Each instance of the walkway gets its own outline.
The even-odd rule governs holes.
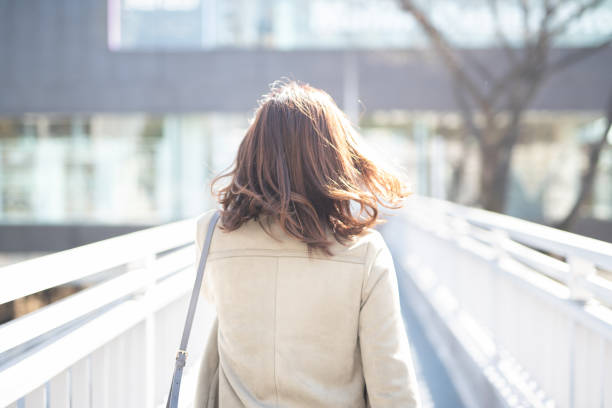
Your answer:
[[[464,406],[446,369],[439,357],[435,348],[427,337],[423,326],[412,309],[407,299],[408,293],[406,286],[407,273],[402,266],[403,255],[405,251],[400,240],[394,238],[392,234],[388,234],[381,228],[382,233],[392,253],[397,274],[400,297],[404,321],[412,348],[412,354],[416,368],[424,408],[445,408],[449,407],[458,408],[463,408]]]

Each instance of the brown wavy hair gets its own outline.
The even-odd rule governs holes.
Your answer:
[[[211,183],[211,191],[221,205],[221,229],[228,232],[236,229],[250,219],[255,219],[269,235],[273,236],[267,228],[273,220],[278,220],[283,230],[307,244],[309,257],[315,248],[331,256],[326,231],[330,228],[337,242],[344,244],[351,241],[369,227],[385,222],[379,219],[378,203],[388,208],[400,208],[402,199],[410,195],[405,183],[364,154],[365,145],[358,143],[359,137],[349,120],[326,92],[298,81],[276,81],[270,87],[270,91],[259,100],[259,105],[239,148],[231,170],[214,178]],[[214,185],[224,177],[231,177],[231,182],[215,194]],[[351,202],[359,204],[359,213],[355,216],[351,210]],[[266,217],[266,226],[261,222]]]

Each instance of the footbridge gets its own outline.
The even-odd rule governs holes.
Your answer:
[[[394,213],[380,228],[394,256],[405,325],[410,339],[424,403],[426,407],[612,407],[612,244],[560,231],[518,219],[415,195],[404,209]],[[163,407],[195,275],[194,219],[190,219],[147,229],[0,268],[0,305],[52,287],[83,282],[87,288],[0,326],[0,407],[101,407]],[[190,340],[179,405],[190,408],[200,359],[215,312],[200,300]]]

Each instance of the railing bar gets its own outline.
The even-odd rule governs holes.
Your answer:
[[[567,283],[569,271],[569,266],[564,262],[560,261],[514,241],[507,241],[503,243],[503,245],[509,255],[535,269],[535,270],[561,282]]]
[[[603,406],[612,406],[612,342],[606,340],[604,350],[604,357],[602,360],[602,364],[604,368],[604,371],[602,379],[603,395]]]
[[[102,344],[106,343],[143,320],[145,315],[145,305],[142,301],[132,300],[120,305],[103,315],[50,344],[16,364],[0,372],[0,406],[10,403],[22,395],[73,364],[90,353]],[[163,285],[158,285],[152,289],[151,294],[153,310],[158,310],[185,295],[189,290],[193,276],[192,271],[186,271],[165,281]],[[62,356],[62,360],[52,364],[48,363],[55,356]]]
[[[172,253],[161,258],[157,258],[155,261],[155,271],[154,276],[158,281],[175,273],[189,267],[193,267],[193,262],[195,257],[194,252],[194,246],[191,245],[186,248],[182,248]],[[147,262],[145,257],[145,264]]]
[[[36,311],[0,326],[0,363],[2,359],[2,354],[13,348],[26,343],[48,332],[66,331],[65,325],[72,326],[71,323],[78,324],[75,320],[85,316],[107,305],[143,288],[146,284],[145,278],[147,273],[146,269],[142,268],[128,272],[115,278],[79,292]],[[160,265],[155,269],[163,272],[157,276],[165,276],[190,266],[192,262],[191,250],[182,250],[175,255],[171,255],[156,262]]]
[[[605,338],[601,337],[599,339],[599,348],[598,353],[599,357],[598,360],[600,363],[598,370],[600,371],[600,375],[596,377],[600,380],[598,396],[599,402],[598,405],[602,408],[604,408],[605,400],[605,386],[606,374],[605,357],[606,351],[605,346],[606,348],[605,342],[606,344]]]
[[[471,224],[482,228],[503,230],[507,232],[512,239],[542,250],[554,252],[565,257],[572,255],[586,258],[601,267],[612,271],[612,244],[599,240],[572,233],[502,214],[492,212],[477,208],[468,207],[427,197],[414,196],[415,201],[429,208],[438,207],[440,212],[463,219]]]
[[[149,306],[145,306],[144,325],[144,365],[145,369],[144,384],[145,406],[152,407],[155,401],[155,371],[157,368],[155,357],[156,346],[157,340],[155,336],[155,310]],[[154,278],[147,281],[147,288],[144,294],[143,302],[148,305],[153,301],[155,282]],[[146,263],[149,267],[154,269],[156,266],[152,257],[146,258]]]
[[[507,241],[503,244],[511,256],[529,267],[533,268],[533,271],[542,274],[565,284],[567,282],[569,273],[569,266],[563,262],[547,256],[536,251],[519,243],[511,241]],[[591,292],[592,297],[608,306],[612,306],[612,282],[599,276],[595,275],[585,280],[582,285]],[[530,252],[537,260],[535,261],[525,255]],[[471,251],[476,256],[481,256]],[[546,263],[543,262],[546,258]]]
[[[109,342],[105,347],[107,348],[108,364],[106,371],[106,375],[108,379],[108,391],[107,389],[108,403],[108,407],[119,407],[123,406],[121,403],[121,395],[123,392],[121,381],[121,368],[120,364],[122,356],[121,357],[120,343],[123,336],[118,336]]]
[[[584,287],[590,292],[593,297],[602,303],[611,308],[612,308],[612,283],[608,280],[598,276],[591,276],[583,282]]]
[[[569,396],[569,408],[574,408],[575,390],[575,357],[576,329],[576,323],[574,319],[570,317],[568,327],[569,351],[568,355],[569,359],[569,382],[568,386]]]
[[[44,384],[33,390],[26,395],[24,399],[24,404],[26,408],[46,408],[47,404],[47,396],[46,385]]]
[[[545,232],[553,237],[545,237],[535,231],[528,232],[520,231],[506,226],[502,226],[497,223],[490,223],[479,220],[472,219],[468,219],[469,222],[479,226],[486,226],[506,231],[513,240],[538,249],[553,252],[565,257],[574,255],[589,259],[595,264],[608,270],[612,270],[612,245],[604,242],[583,236],[562,231],[552,229],[553,233]],[[535,230],[539,228],[550,228],[535,223],[529,228]],[[568,241],[569,237],[562,236],[569,233],[574,244],[567,243],[561,241]],[[527,222],[519,219],[513,219],[514,223]],[[500,214],[494,214],[494,216],[503,216]]]
[[[90,408],[90,379],[89,360],[88,356],[83,358],[70,367],[71,377],[71,408]]]
[[[488,316],[482,316],[482,310],[491,309],[499,302],[506,302],[508,307],[503,309],[506,324],[495,331],[501,341],[510,343],[514,354],[531,373],[531,381],[536,381],[555,397],[555,402],[564,406],[605,406],[612,401],[609,394],[611,370],[606,371],[612,360],[608,345],[612,345],[612,283],[596,270],[612,269],[612,244],[552,229],[510,217],[456,206],[451,203],[437,205],[437,200],[421,199],[427,206],[427,217],[418,206],[405,213],[411,229],[410,250],[423,256],[423,268],[429,268],[443,284],[451,288],[463,307],[482,323],[489,321]],[[487,276],[501,277],[504,283],[498,298],[486,299],[479,285],[487,280]],[[542,342],[533,344],[514,338],[519,332],[530,333]],[[453,242],[460,253],[447,248],[443,241]],[[516,317],[521,330],[508,328]],[[494,238],[495,231],[503,231],[507,237]],[[528,382],[525,395],[535,396]],[[455,259],[455,265],[448,265],[448,257]],[[552,371],[545,369],[552,364],[556,369]],[[493,258],[487,247],[494,249]],[[551,321],[555,322],[552,327],[545,325]],[[481,299],[480,308],[474,302]],[[504,255],[495,259],[495,253]],[[484,269],[490,275],[482,275]],[[438,227],[439,222],[446,224]]]
[[[66,325],[97,310],[102,307],[129,295],[143,286],[142,279],[143,270],[134,270],[97,286],[86,289],[29,314],[16,319],[0,326],[0,355],[8,350],[32,340],[52,330],[56,331]]]
[[[63,371],[50,379],[49,384],[49,402],[50,408],[67,408],[69,403],[69,394],[68,371]]]
[[[152,253],[156,253],[178,247],[183,247],[193,242],[195,220],[189,219],[165,225],[131,233],[71,249],[35,258],[0,268],[0,304],[8,302],[43,290],[90,276],[125,264],[145,257]],[[93,258],[97,262],[90,262]],[[14,278],[19,275],[19,279]]]
[[[612,314],[610,310],[600,311],[606,316],[599,314],[595,316],[593,309],[597,306],[586,307],[579,303],[567,299],[561,298],[551,293],[547,290],[538,286],[533,285],[531,281],[527,281],[502,266],[499,270],[511,277],[516,282],[529,291],[539,295],[561,310],[566,313],[567,317],[571,319],[580,319],[582,323],[594,330],[607,337],[612,339]]]
[[[565,311],[568,317],[573,318],[584,318],[583,323],[605,336],[612,338],[612,315],[605,318],[593,315],[593,311],[587,311],[581,306],[575,303],[551,293],[547,290],[539,286],[534,286],[531,279],[527,281],[523,278],[510,271],[505,267],[500,267],[497,269],[510,277],[522,286],[528,290],[538,294],[555,306],[560,307]],[[472,251],[467,251],[470,255],[475,257],[482,262],[490,262],[490,260],[479,253]],[[542,275],[530,269],[530,273],[534,274],[534,277],[541,277]],[[411,224],[420,229],[420,225]],[[455,245],[461,245],[454,240]],[[425,230],[426,233],[432,233]],[[466,246],[461,248],[465,250]]]
[[[91,379],[91,389],[90,396],[92,408],[109,408],[108,400],[109,396],[108,388],[109,377],[107,368],[108,364],[108,348],[106,344],[96,350],[90,355]]]
[[[118,299],[92,312],[62,326],[45,333],[44,334],[25,343],[17,346],[3,353],[0,357],[0,370],[8,369],[8,367],[16,364],[30,355],[37,352],[40,348],[55,341],[59,338],[68,334],[78,328],[100,316],[131,298],[131,294],[122,298]]]

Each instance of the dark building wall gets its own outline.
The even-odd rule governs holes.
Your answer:
[[[144,229],[153,227],[156,225],[136,225],[72,224],[20,224],[15,223],[0,225],[0,252],[22,252],[39,251],[52,252],[61,251]]]
[[[359,97],[366,109],[456,110],[445,69],[431,53],[416,51],[355,50],[351,59],[345,50],[305,50],[287,51],[230,49],[210,51],[109,51],[107,47],[107,1],[100,0],[0,0],[0,114],[6,115],[30,112],[133,112],[247,111],[254,108],[256,99],[266,90],[269,83],[283,76],[302,80],[327,90],[342,104],[346,66],[354,60],[359,84]],[[533,104],[534,108],[556,110],[600,110],[612,85],[612,50],[607,49],[561,73],[546,83]],[[476,53],[485,63],[504,64],[499,50],[481,50]]]

